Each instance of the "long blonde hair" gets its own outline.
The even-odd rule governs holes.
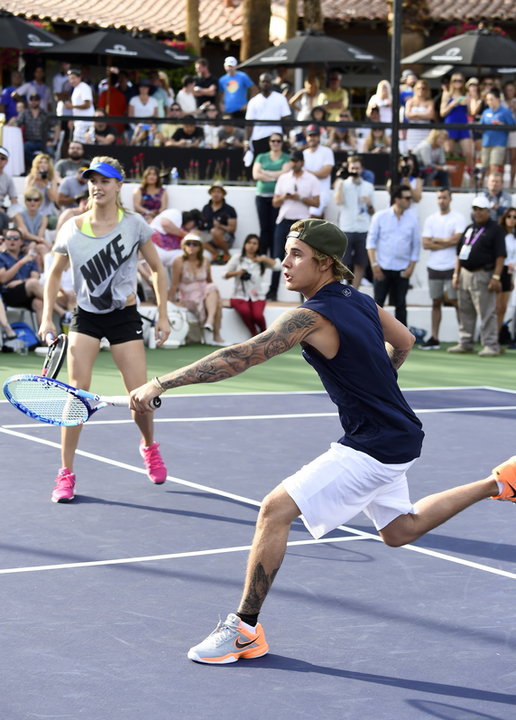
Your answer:
[[[92,166],[97,163],[104,163],[110,165],[118,171],[122,177],[122,183],[126,177],[125,172],[123,167],[117,159],[109,156],[96,156],[91,161],[90,165]],[[121,200],[121,194],[119,190],[116,197],[116,206],[126,214],[130,214],[128,209],[123,204]],[[87,205],[87,210],[92,209],[92,200],[90,196]]]
[[[33,159],[30,171],[27,177],[27,181],[33,182],[37,179],[38,167],[39,163],[43,160],[48,160],[48,178],[51,182],[54,177],[54,170],[52,160],[48,154],[44,153],[38,153]]]

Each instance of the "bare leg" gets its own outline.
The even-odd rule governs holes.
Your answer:
[[[355,265],[353,269],[354,279],[352,285],[354,288],[359,289],[362,280],[364,276],[365,270],[365,266]]]
[[[493,476],[479,481],[449,489],[442,492],[430,495],[420,500],[414,505],[415,513],[399,516],[380,531],[380,536],[387,545],[400,546],[412,542],[424,534],[443,523],[466,508],[481,500],[486,499],[499,493],[498,485]]]
[[[432,303],[431,320],[431,331],[432,337],[438,340],[439,336],[439,330],[442,318],[442,311],[441,307],[442,303],[442,299],[433,299]]]
[[[99,351],[99,341],[92,337],[80,333],[72,332],[69,336],[69,344],[67,356],[68,377],[71,385],[85,390],[89,390],[91,382],[92,368]],[[72,471],[76,451],[82,426],[75,427],[63,427],[61,434],[61,457],[62,467],[67,467]]]
[[[294,519],[300,515],[300,510],[280,484],[264,500],[258,518],[253,542],[248,561],[246,577],[243,592],[238,611],[247,614],[258,614],[282,562],[285,552],[290,526]]]
[[[135,340],[110,346],[114,361],[122,376],[127,391],[129,392],[147,381],[147,374],[145,353],[143,341],[139,340]],[[154,442],[153,427],[153,413],[147,413],[143,414],[132,411],[132,417],[141,433],[143,442],[146,447],[150,446]]]

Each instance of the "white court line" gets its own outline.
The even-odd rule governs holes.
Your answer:
[[[296,419],[338,417],[338,411],[333,412],[268,414],[250,415],[236,415],[192,417],[160,418],[155,416],[154,422],[159,424],[192,422],[199,423],[234,421]],[[482,406],[439,408],[414,408],[415,415],[445,413],[473,413],[487,411],[491,412],[496,411],[516,410],[516,405],[500,406]],[[0,427],[7,429],[19,429],[45,426],[50,429],[57,426],[39,422],[25,423],[4,424]],[[87,425],[114,425],[133,424],[133,419],[104,420],[89,420]]]
[[[486,565],[474,562],[443,553],[409,544],[401,548],[450,562],[504,577],[516,579],[516,574]],[[172,476],[167,476],[168,481],[206,492],[210,494],[238,501],[256,507],[260,507],[260,502],[249,498]],[[106,564],[130,562],[144,562],[147,558],[139,559],[134,558],[125,560],[121,559],[113,561],[93,561],[80,563],[20,568],[0,571],[0,573],[31,571],[72,567],[89,567]],[[147,475],[144,469],[81,450],[77,450],[77,454],[110,465],[141,474]],[[38,438],[19,432],[0,427],[0,433],[17,437],[53,447],[60,448],[60,444]],[[230,548],[215,550],[211,549],[167,556],[152,556],[157,559],[162,558],[187,557],[198,556],[237,551]],[[337,528],[352,535],[357,539],[371,539],[379,542],[383,542],[377,535],[343,525]],[[342,540],[338,539],[323,539],[322,540],[298,541],[298,544],[323,544]],[[244,546],[239,550],[248,550],[249,546]]]
[[[128,558],[122,558],[98,561],[89,561],[59,564],[0,569],[0,575],[53,570],[71,569],[89,567],[96,567],[110,565],[121,565],[144,562],[214,555],[248,551],[252,548],[250,544],[245,546],[238,546],[186,552]],[[287,542],[288,547],[326,543],[336,543],[370,539],[366,537],[354,537],[348,537],[332,538],[324,540],[317,540],[311,539]]]
[[[229,392],[195,393],[181,392],[181,388],[176,388],[172,394],[162,396],[162,400],[168,401],[172,401],[176,398],[189,398],[232,397],[261,396],[278,396],[301,395],[313,395],[328,396],[323,390],[275,391],[265,391]],[[516,394],[516,390],[512,390],[493,386],[462,386],[438,386],[432,387],[400,388],[403,393],[420,392],[475,390],[491,390],[496,392],[505,393]],[[0,404],[8,404],[7,399],[0,399]]]

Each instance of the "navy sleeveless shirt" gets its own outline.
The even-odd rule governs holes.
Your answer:
[[[393,464],[409,462],[420,455],[424,435],[421,423],[404,398],[397,383],[397,374],[386,352],[382,327],[375,302],[369,296],[338,282],[332,282],[319,290],[314,297],[304,302],[301,306],[317,312],[328,319],[336,327],[340,340],[340,347],[334,359],[327,359],[307,343],[303,343],[303,356],[315,369],[331,399],[338,407],[340,422],[346,434],[338,442],[369,455],[383,463]]]

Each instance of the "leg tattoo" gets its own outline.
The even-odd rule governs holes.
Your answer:
[[[272,571],[270,575],[266,573],[261,563],[258,563],[251,575],[248,590],[242,601],[239,611],[246,614],[256,614],[260,612],[263,603],[278,571],[279,567]]]

